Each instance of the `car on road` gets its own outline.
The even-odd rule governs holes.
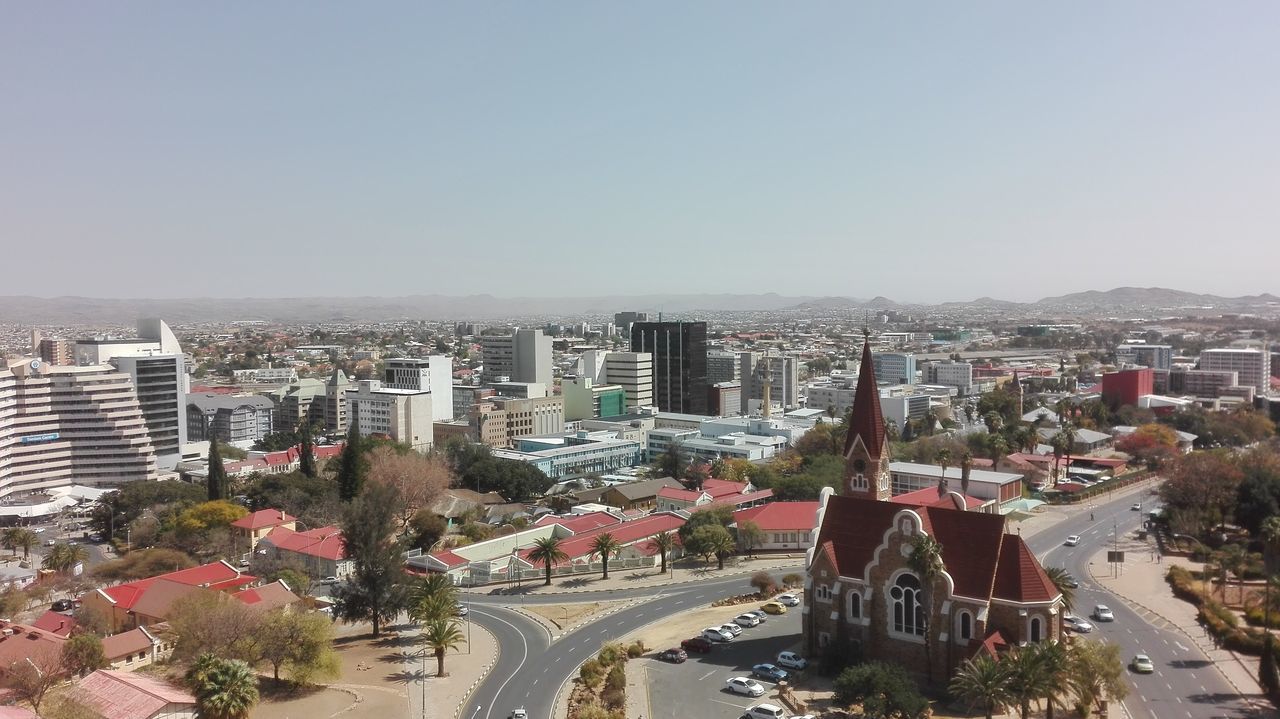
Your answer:
[[[1100,604],[1096,605],[1091,616],[1095,621],[1104,622],[1109,622],[1114,621],[1114,613],[1105,605]]]
[[[36,527],[31,530],[33,534],[40,534],[45,532],[47,528],[43,527]]]
[[[509,715],[508,719],[527,719],[527,712],[522,708],[518,708],[520,709],[513,710]]]
[[[783,651],[778,654],[776,658],[777,664],[788,669],[803,670],[807,667],[807,659],[793,652],[787,651]]]
[[[1148,655],[1144,654],[1135,655],[1130,664],[1130,668],[1134,673],[1143,674],[1150,674],[1154,672],[1154,664]]]
[[[711,653],[713,646],[711,642],[702,636],[686,639],[681,642],[681,648],[688,652],[701,653]]]
[[[748,677],[732,677],[726,681],[726,689],[733,693],[756,697],[762,696],[765,692],[764,686],[758,682]]]
[[[55,538],[50,538],[44,541],[44,546],[49,547],[54,547],[57,542]]]
[[[703,630],[702,637],[706,640],[717,643],[730,642],[734,638],[732,634],[718,627],[710,627]]]
[[[316,585],[332,585],[338,583],[337,577],[333,576],[328,576],[316,581]]]
[[[659,653],[656,657],[660,660],[672,663],[684,663],[688,658],[687,652],[680,648],[670,648]]]
[[[93,534],[89,536],[89,541],[96,543],[102,543],[103,539],[102,535],[98,534]]]
[[[781,603],[776,601],[770,601],[762,605],[762,610],[767,613],[776,615],[785,614],[788,608]]]
[[[730,622],[722,625],[720,627],[723,631],[728,632],[731,636],[736,637],[740,635],[743,631],[742,627],[735,623]]]
[[[465,604],[459,601],[455,601],[455,616],[467,616],[469,613],[469,607]]]
[[[1130,510],[1133,511],[1141,511],[1142,507],[1141,503],[1135,503],[1131,505]]]
[[[1081,542],[1081,537],[1078,535],[1069,535],[1064,542],[1064,546],[1073,547],[1077,546]]]
[[[1088,633],[1094,630],[1094,626],[1088,621],[1073,615],[1068,614],[1063,616],[1063,623],[1064,627],[1078,633]]]
[[[785,593],[778,596],[773,600],[786,606],[791,607],[798,606],[801,602],[800,598],[796,595],[791,593]]]
[[[787,716],[781,707],[772,704],[762,703],[748,708],[745,713],[741,715],[741,719],[786,719]]]
[[[749,628],[758,626],[760,623],[760,619],[751,613],[745,613],[735,618],[734,622],[741,627],[745,627]]]
[[[773,664],[765,663],[753,665],[752,670],[753,676],[774,682],[778,682],[786,680],[788,676],[788,672]]]

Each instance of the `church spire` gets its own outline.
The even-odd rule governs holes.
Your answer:
[[[877,458],[882,454],[886,432],[879,397],[879,392],[874,372],[874,366],[868,336],[864,336],[864,345],[856,390],[852,406],[849,429],[847,433],[844,453],[846,458],[854,446],[856,438],[861,437],[863,444],[870,455]]]

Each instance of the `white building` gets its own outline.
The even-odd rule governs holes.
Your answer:
[[[399,358],[387,359],[384,363],[384,375],[382,385],[384,389],[429,393],[433,395],[431,403],[434,421],[446,421],[453,418],[452,359],[445,355],[433,355],[423,358]]]
[[[754,399],[757,406],[763,401],[766,378],[770,388],[770,402],[782,406],[784,410],[798,407],[800,403],[798,378],[799,374],[799,363],[795,357],[775,354],[752,352],[741,352],[738,356],[742,386],[741,399],[741,414],[751,414]]]
[[[1237,371],[1240,385],[1254,387],[1258,393],[1266,393],[1270,387],[1270,353],[1262,349],[1254,348],[1220,348],[1203,350],[1200,355],[1200,369],[1214,371]]]
[[[607,352],[599,350],[591,350],[581,354],[578,375],[590,378],[595,385],[616,385],[622,387],[626,395],[626,404],[629,409],[653,406],[653,354],[645,352]]]
[[[552,359],[552,340],[539,329],[517,329],[507,335],[486,335],[481,337],[483,360],[482,383],[486,384],[498,381],[504,377],[509,381],[526,382],[539,382],[549,387],[553,384]]]
[[[972,393],[973,383],[973,369],[971,363],[948,360],[941,362],[930,362],[924,365],[924,382],[928,384],[944,385],[956,387],[961,395],[967,395]]]
[[[1167,370],[1171,368],[1173,352],[1172,346],[1140,343],[1125,343],[1117,346],[1116,353],[1117,364],[1121,366],[1128,365],[1138,365],[1160,370]]]
[[[124,482],[157,479],[157,463],[150,434],[130,376],[109,366],[51,366],[31,357],[0,364],[0,497],[73,485],[114,486]]]
[[[433,392],[384,388],[378,380],[365,380],[359,382],[355,390],[348,390],[346,394],[346,406],[348,422],[355,422],[361,436],[382,435],[408,445],[417,451],[424,452],[430,449],[433,443]]]
[[[916,380],[916,365],[914,353],[886,352],[879,352],[872,355],[875,374],[878,381],[899,384],[914,384]]]

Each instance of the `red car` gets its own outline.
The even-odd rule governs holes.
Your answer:
[[[713,644],[707,639],[700,637],[695,637],[681,641],[681,647],[688,652],[701,653],[711,653]]]
[[[682,663],[686,661],[688,657],[687,653],[683,649],[677,648],[671,648],[658,653],[657,658],[663,661],[667,661],[673,663]]]

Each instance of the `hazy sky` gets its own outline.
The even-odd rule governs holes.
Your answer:
[[[133,297],[471,294],[555,296],[694,292],[767,292],[934,301],[990,296],[1022,300],[1086,289],[1155,285],[1227,295],[1280,290],[1280,2],[734,2],[278,3],[7,3],[0,10],[0,234],[11,269],[0,272],[0,294]]]

